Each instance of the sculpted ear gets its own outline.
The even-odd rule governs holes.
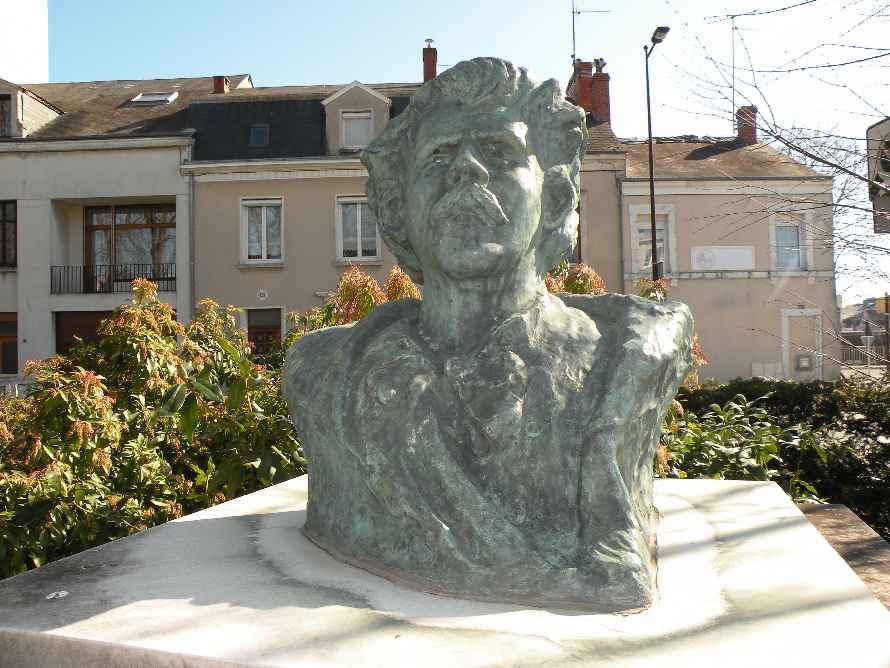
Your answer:
[[[566,165],[550,167],[545,174],[542,194],[543,198],[542,207],[542,222],[544,227],[549,230],[554,230],[564,225],[576,209],[578,204],[578,196],[575,184]]]

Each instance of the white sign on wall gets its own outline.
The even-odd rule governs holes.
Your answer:
[[[753,246],[697,246],[691,248],[691,265],[693,271],[726,271],[753,270],[755,266],[755,250]]]

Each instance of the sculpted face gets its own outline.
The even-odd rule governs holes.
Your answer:
[[[514,119],[506,112],[468,112],[454,105],[435,110],[424,118],[417,132],[413,163],[409,168],[405,197],[408,237],[425,272],[434,268],[455,280],[481,278],[500,275],[514,270],[522,257],[528,253],[540,221],[543,173],[527,142],[528,125]]]

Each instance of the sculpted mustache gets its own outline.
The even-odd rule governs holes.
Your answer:
[[[442,222],[448,219],[469,218],[481,219],[492,225],[506,225],[510,222],[495,195],[483,186],[477,184],[472,186],[453,190],[445,194],[434,206],[431,212],[432,222]]]

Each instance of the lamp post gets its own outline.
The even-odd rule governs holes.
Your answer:
[[[654,50],[655,46],[663,41],[669,31],[669,27],[662,26],[655,29],[651,38],[651,46],[644,45],[645,60],[646,94],[648,126],[648,144],[650,195],[652,271],[652,281],[658,280],[663,274],[662,270],[663,262],[658,259],[655,204],[654,166],[651,108],[648,61],[650,56]]]

